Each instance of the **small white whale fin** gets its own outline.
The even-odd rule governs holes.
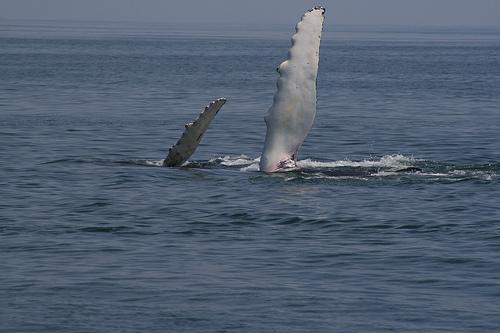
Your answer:
[[[176,144],[170,147],[168,155],[163,162],[163,166],[172,167],[180,166],[188,160],[191,155],[195,152],[202,137],[211,123],[212,121],[226,101],[226,98],[220,98],[209,104],[193,123],[189,123],[185,125],[185,130],[181,137]]]
[[[260,170],[266,172],[272,172],[295,167],[299,148],[307,136],[313,124],[316,111],[316,83],[319,61],[319,50],[325,11],[324,7],[315,7],[303,15],[301,20],[296,27],[296,32],[292,39],[292,46],[288,54],[288,59],[277,68],[280,75],[277,84],[278,90],[274,97],[274,102],[265,117],[267,128],[266,138],[260,164]]]

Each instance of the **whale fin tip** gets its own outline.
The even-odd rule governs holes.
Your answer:
[[[200,114],[198,118],[194,121],[185,125],[185,130],[179,140],[174,145],[169,148],[169,153],[163,162],[163,166],[170,167],[175,167],[180,166],[188,160],[191,155],[195,152],[201,139],[214,118],[222,107],[226,102],[226,98],[219,98],[210,103]]]

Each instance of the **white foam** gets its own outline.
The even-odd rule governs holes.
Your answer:
[[[225,166],[236,167],[242,167],[238,170],[243,171],[258,171],[259,167],[260,157],[255,159],[243,154],[238,156],[233,157],[229,156],[219,157],[209,160],[209,163],[214,164],[220,164]]]
[[[259,171],[260,168],[259,165],[260,158],[259,161],[257,161],[247,166],[240,168],[239,171]]]
[[[217,160],[222,160],[220,164],[228,166],[234,166],[247,165],[253,163],[257,160],[260,160],[260,158],[256,159],[253,159],[246,155],[243,154],[235,157],[226,156],[222,158],[218,158]]]
[[[412,157],[406,157],[399,154],[393,155],[386,155],[377,160],[373,159],[367,159],[360,161],[354,161],[347,159],[336,161],[331,161],[327,162],[323,161],[317,161],[310,159],[299,160],[297,164],[298,169],[323,169],[345,167],[379,168],[401,169],[414,164],[419,160]],[[239,167],[239,171],[258,171],[259,169],[260,157],[254,158],[242,154],[237,156],[227,156],[214,158],[208,161],[209,164],[218,164],[230,167]],[[163,160],[158,161],[146,161],[146,164],[152,166],[163,166]],[[391,173],[391,171],[386,170],[381,172]],[[189,162],[184,163],[189,165]]]
[[[158,161],[152,161],[146,160],[145,163],[146,165],[151,166],[163,166],[164,159],[162,159]]]
[[[378,160],[372,160],[352,161],[348,159],[338,161],[324,162],[316,161],[309,159],[298,161],[298,166],[302,168],[324,168],[347,167],[364,167],[366,168],[371,167],[398,168],[402,168],[414,163],[418,160],[412,158],[414,157],[409,158],[399,154],[393,155],[387,155],[382,157]]]

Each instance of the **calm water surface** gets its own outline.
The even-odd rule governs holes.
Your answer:
[[[304,172],[268,175],[257,172],[265,131],[263,117],[272,103],[277,76],[274,68],[285,59],[294,27],[251,28],[238,30],[157,25],[107,25],[83,24],[70,27],[60,22],[1,22],[0,31],[0,332],[492,332],[500,330],[500,109],[500,29],[379,29],[327,26],[321,48],[316,123],[298,155]],[[185,168],[159,168],[171,145],[211,100],[222,96],[228,100]],[[421,167],[421,172],[396,172],[407,167]]]

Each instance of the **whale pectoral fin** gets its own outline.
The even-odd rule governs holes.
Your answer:
[[[292,46],[289,51],[287,60],[282,63],[277,69],[280,76],[277,82],[278,89],[274,97],[274,101],[265,118],[267,129],[266,137],[260,163],[260,170],[266,172],[273,172],[296,166],[297,152],[310,131],[314,121],[316,110],[316,83],[319,61],[319,52],[325,9],[321,7],[315,7],[303,15],[301,20],[296,27],[296,32],[292,39]]]
[[[190,156],[194,153],[198,146],[198,145],[207,129],[214,118],[226,101],[226,98],[220,98],[209,104],[193,123],[189,123],[185,125],[185,130],[181,137],[176,144],[170,147],[168,155],[163,162],[163,166],[172,167],[180,166],[187,161]]]

